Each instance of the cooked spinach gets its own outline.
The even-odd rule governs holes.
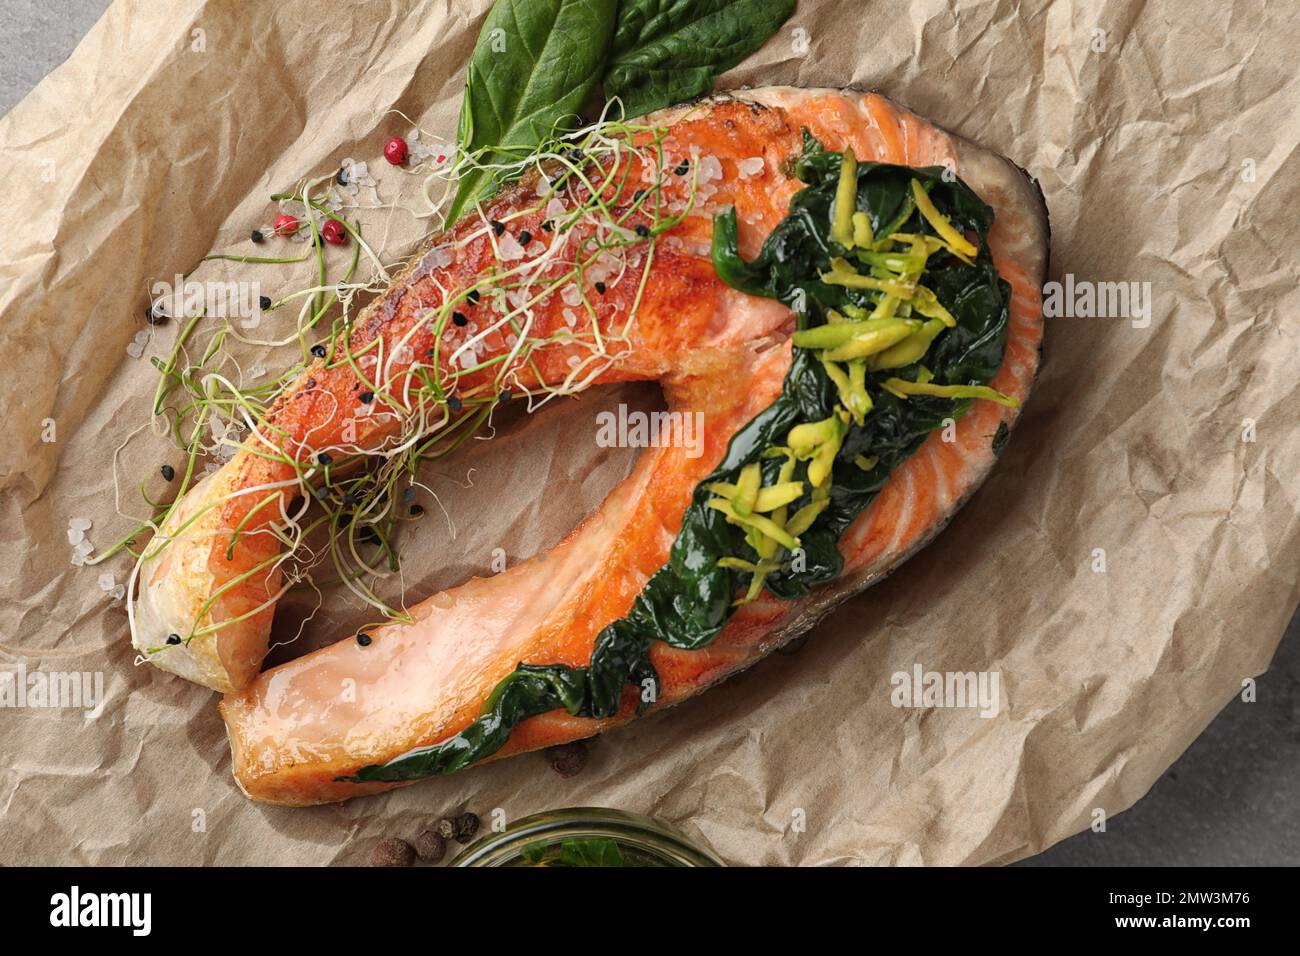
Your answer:
[[[530,153],[539,143],[555,135],[570,117],[575,118],[598,88],[614,32],[618,0],[497,0],[485,21],[470,61],[458,129],[458,141],[464,150],[477,156],[477,162],[461,179],[446,219],[454,222],[465,209],[500,185],[488,164],[510,162]]]
[[[1009,436],[1009,429],[1003,420],[999,424],[991,443],[991,447],[994,454],[1000,454]]]
[[[620,6],[609,68],[604,83],[606,96],[619,96],[628,116],[638,116],[709,93],[715,78],[761,47],[794,12],[795,0],[623,0]]]
[[[520,664],[485,701],[482,716],[453,738],[359,770],[349,781],[403,781],[458,770],[497,751],[523,719],[561,708],[576,716],[606,718],[634,702],[639,713],[658,700],[660,682],[649,653],[655,640],[680,649],[699,649],[715,639],[729,618],[742,572],[718,565],[721,558],[747,553],[744,532],[707,505],[710,482],[735,482],[743,466],[761,461],[765,483],[775,481],[779,462],[762,456],[797,424],[825,419],[836,406],[837,391],[814,352],[797,346],[779,398],[734,435],[718,468],[697,486],[666,564],[650,578],[626,616],[600,631],[588,666]],[[957,322],[937,337],[924,359],[937,384],[988,384],[1000,367],[1008,333],[1010,289],[996,271],[986,244],[994,213],[963,181],[945,178],[943,170],[861,162],[857,168],[856,208],[868,215],[878,236],[900,228],[912,234],[934,234],[909,197],[913,178],[928,186],[932,202],[955,226],[978,237],[978,255],[969,265],[945,251],[927,261],[924,280]],[[793,599],[834,578],[843,566],[837,539],[888,481],[890,474],[947,418],[961,416],[971,401],[917,395],[902,401],[879,386],[889,374],[915,378],[917,367],[870,373],[868,382],[875,405],[861,426],[851,427],[836,456],[830,487],[830,504],[800,538],[802,561],[788,561],[764,583],[779,598]],[[827,323],[829,310],[868,306],[868,292],[825,283],[820,278],[838,252],[827,232],[842,159],[805,133],[804,150],[794,168],[807,186],[793,197],[788,214],[767,237],[757,258],[748,262],[739,255],[734,209],[715,218],[712,261],[720,278],[745,292],[776,298],[795,309],[801,329]],[[869,469],[854,462],[863,456],[877,459]]]

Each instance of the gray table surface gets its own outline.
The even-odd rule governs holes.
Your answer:
[[[1111,820],[1105,833],[1086,832],[1066,840],[1023,865],[1300,865],[1300,613],[1293,620],[1270,670],[1259,679],[1257,703],[1232,703],[1133,808]],[[108,5],[108,0],[5,0],[5,16],[0,19],[0,115],[7,112],[70,53]]]

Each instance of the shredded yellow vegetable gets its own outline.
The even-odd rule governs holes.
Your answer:
[[[949,219],[937,209],[928,194],[917,180],[911,180],[912,192],[918,208],[922,215],[936,231],[952,248],[956,252],[973,258],[979,251],[966,237],[953,226]]]
[[[799,547],[799,540],[770,519],[760,515],[740,515],[735,511],[730,502],[719,498],[714,498],[707,501],[708,506],[720,512],[737,524],[752,528],[773,539],[783,546],[792,549]]]
[[[898,378],[889,378],[881,386],[902,399],[912,395],[923,395],[947,398],[964,399],[964,398],[985,399],[1007,407],[1017,408],[1021,405],[1018,399],[1003,394],[988,386],[960,385],[939,385],[928,382],[911,382]]]
[[[864,212],[855,212],[852,217],[852,232],[854,245],[860,247],[870,247],[874,242],[874,237],[869,215]]]
[[[843,155],[834,203],[834,210],[831,228],[831,238],[845,248],[850,250],[854,245],[854,237],[853,214],[855,210],[857,194],[857,162],[851,147],[847,147]]]

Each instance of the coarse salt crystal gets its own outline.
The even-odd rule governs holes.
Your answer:
[[[547,247],[539,240],[534,239],[525,249],[526,253],[531,257],[536,257],[541,255],[545,252]]]
[[[85,556],[79,552],[73,551],[71,558],[71,563],[73,566],[80,567],[85,565]]]
[[[121,600],[125,597],[126,590],[124,585],[118,584],[109,592],[114,599]]]
[[[512,261],[524,258],[525,252],[523,246],[508,232],[502,235],[498,241],[499,257],[504,261]]]
[[[564,204],[558,197],[552,197],[545,208],[545,214],[546,218],[554,220],[563,216],[566,211]]]
[[[582,301],[582,296],[581,291],[576,284],[570,283],[561,290],[561,298],[564,303],[569,306],[578,306]]]
[[[105,572],[100,575],[98,581],[101,590],[106,591],[110,591],[116,586],[115,576],[110,572]]]
[[[67,531],[67,539],[69,544],[75,545],[84,539],[84,532],[79,529],[73,528],[70,527]]]
[[[83,540],[74,547],[74,551],[83,555],[89,555],[93,549],[93,544],[88,540]]]
[[[577,320],[577,316],[572,309],[567,307],[562,310],[562,315],[566,324],[569,328],[573,328],[576,324]]]
[[[721,163],[715,156],[709,155],[702,156],[699,163],[701,182],[708,182],[715,179],[721,179],[723,174]]]
[[[82,531],[88,530],[93,526],[93,522],[89,519],[81,517],[75,517],[69,520],[69,528],[72,529]]]
[[[126,346],[126,352],[133,358],[139,359],[143,353],[143,347],[137,342],[132,342]]]
[[[761,174],[765,167],[765,162],[763,158],[758,156],[745,159],[739,161],[737,165],[738,172],[741,179],[746,179]]]

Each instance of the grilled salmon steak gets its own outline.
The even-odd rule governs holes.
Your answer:
[[[164,530],[171,544],[141,567],[134,625],[138,646],[157,645],[161,634],[203,634],[152,656],[156,664],[227,693],[219,708],[227,725],[237,781],[253,799],[289,805],[315,804],[381,791],[419,776],[368,771],[487,734],[498,743],[437,766],[441,770],[592,736],[645,711],[677,703],[748,666],[811,626],[833,606],[883,577],[933,537],[983,480],[1036,375],[1042,331],[1041,288],[1047,264],[1047,217],[1040,191],[1019,168],[872,93],[772,88],[723,95],[641,120],[663,131],[650,150],[627,154],[619,177],[591,175],[580,188],[600,200],[602,215],[556,230],[560,208],[540,199],[546,183],[529,176],[428,242],[403,273],[351,325],[351,350],[379,356],[369,369],[386,384],[380,399],[368,393],[373,377],[336,354],[317,360],[270,408],[264,425],[224,467],[190,493]],[[782,301],[742,291],[720,278],[710,254],[716,212],[734,207],[740,255],[753,260],[803,187],[792,166],[806,146],[805,131],[845,161],[950,169],[994,212],[986,243],[1009,306],[1005,345],[990,385],[1004,401],[974,400],[944,436],[935,430],[882,479],[883,487],[837,539],[842,567],[834,578],[791,598],[757,587],[729,613],[715,638],[696,647],[649,644],[655,691],[648,701],[630,679],[613,711],[596,717],[556,705],[503,726],[485,713],[510,704],[499,690],[520,665],[584,668],[669,559],[697,489],[724,460],[733,437],[779,398],[795,353],[796,314]],[[399,439],[418,410],[421,363],[451,376],[457,396],[488,395],[504,384],[518,395],[547,387],[571,393],[595,383],[657,379],[672,413],[703,413],[701,444],[651,447],[603,505],[551,551],[490,577],[475,578],[406,609],[410,614],[259,674],[280,581],[281,523],[302,491],[298,476],[341,448],[363,454]],[[577,275],[582,296],[546,288],[527,304],[527,327],[493,322],[492,295],[467,295],[481,276],[613,230],[628,242],[592,276]],[[642,206],[655,170],[667,172],[653,215]],[[966,238],[954,234],[945,248],[964,260]],[[558,271],[582,256],[568,252],[553,258]],[[602,340],[598,355],[590,338],[571,334],[584,327]],[[456,322],[428,321],[447,312],[454,303]]]

